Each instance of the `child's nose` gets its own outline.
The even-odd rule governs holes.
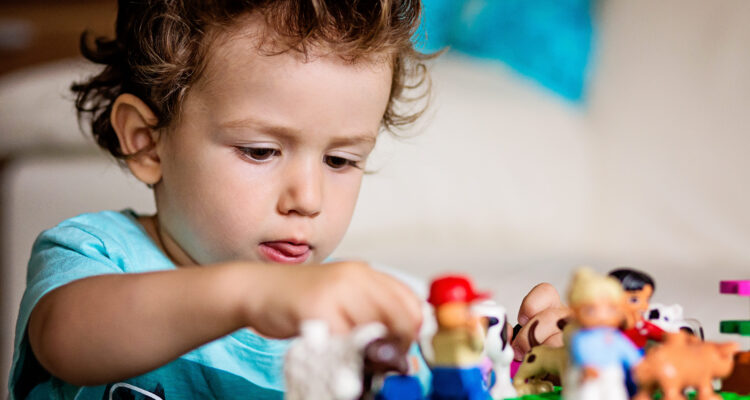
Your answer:
[[[278,210],[282,215],[295,214],[313,217],[319,215],[322,205],[323,179],[322,172],[322,168],[318,168],[311,162],[299,163],[292,164],[288,167],[284,178],[285,180],[278,204]]]

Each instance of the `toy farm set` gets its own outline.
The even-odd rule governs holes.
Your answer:
[[[461,275],[447,275],[433,279],[425,308],[425,322],[418,344],[407,350],[379,324],[364,325],[347,336],[331,336],[324,322],[307,320],[301,328],[302,335],[291,346],[285,362],[286,398],[290,400],[310,399],[435,400],[562,399],[570,400],[727,399],[750,400],[750,351],[742,351],[736,342],[715,343],[704,340],[699,321],[684,318],[680,305],[651,304],[650,299],[656,287],[650,275],[634,269],[620,268],[603,275],[585,267],[575,272],[566,294],[568,316],[557,320],[555,334],[562,334],[562,346],[541,343],[537,336],[541,321],[536,316],[526,323],[526,329],[510,329],[504,308],[491,300],[489,293],[476,292],[470,279]],[[750,297],[750,281],[721,281],[719,293]],[[721,333],[750,336],[750,320],[721,321]],[[531,347],[521,360],[514,360],[514,351],[510,345],[521,334]]]

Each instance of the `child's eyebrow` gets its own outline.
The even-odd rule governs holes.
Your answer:
[[[293,128],[267,123],[251,118],[242,119],[225,122],[220,124],[220,128],[227,129],[235,129],[250,128],[259,130],[266,133],[286,139],[292,140],[300,135],[303,131]],[[376,142],[377,134],[367,132],[363,133],[358,133],[350,135],[338,136],[331,139],[331,143],[338,146],[343,145],[365,143],[374,145]]]
[[[340,137],[337,137],[331,140],[331,144],[336,146],[351,145],[362,143],[370,144],[374,145],[376,142],[376,136],[371,134],[360,134],[356,135]]]

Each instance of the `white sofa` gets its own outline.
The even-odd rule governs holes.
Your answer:
[[[718,320],[750,318],[747,299],[718,295],[719,279],[750,279],[750,161],[746,155],[750,140],[750,55],[746,45],[750,36],[750,3],[741,0],[714,2],[696,0],[634,1],[605,1],[598,3],[598,40],[589,95],[584,105],[571,105],[496,63],[481,64],[453,54],[438,61],[434,68],[435,104],[412,139],[381,138],[369,169],[378,171],[366,178],[351,229],[335,255],[362,258],[403,269],[424,279],[446,270],[472,274],[479,287],[494,291],[496,298],[514,313],[526,291],[539,281],[548,281],[564,291],[572,268],[586,263],[602,271],[621,265],[631,265],[651,272],[658,282],[654,302],[682,304],[687,314],[702,321],[709,339],[733,339],[718,333]],[[41,230],[80,212],[131,207],[142,212],[154,211],[149,191],[101,154],[78,132],[71,101],[64,99],[68,82],[84,73],[79,61],[67,61],[6,76],[0,82],[0,155],[7,160],[2,170],[2,255],[0,383],[4,392],[17,305],[23,289],[25,266],[32,241]]]

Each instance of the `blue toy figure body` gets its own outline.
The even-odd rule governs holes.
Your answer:
[[[576,365],[585,366],[592,366],[598,368],[605,368],[613,366],[630,368],[636,364],[641,359],[641,353],[617,328],[605,327],[601,328],[583,329],[577,332],[572,339],[570,349],[572,362]]]
[[[422,400],[424,399],[421,385],[419,379],[413,376],[405,375],[393,375],[387,377],[384,381],[383,386],[379,393],[376,395],[375,400]]]
[[[489,400],[490,398],[481,371],[479,367],[460,368],[442,367],[436,367],[432,369],[432,386],[433,392],[430,398],[432,400]]]

